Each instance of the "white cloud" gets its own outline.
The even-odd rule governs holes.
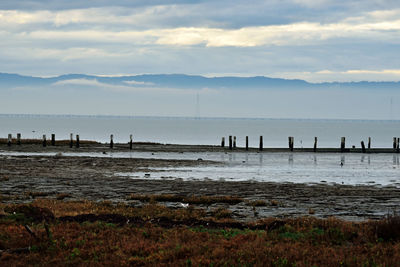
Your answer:
[[[400,69],[369,70],[357,69],[353,70],[338,71],[328,70],[324,70],[313,72],[282,72],[273,74],[272,76],[282,78],[301,79],[310,82],[318,83],[323,82],[341,82],[364,81],[400,81]]]
[[[15,38],[38,40],[88,42],[114,43],[142,45],[149,45],[153,44],[162,45],[183,46],[204,45],[208,47],[224,47],[228,46],[239,47],[250,47],[270,45],[280,46],[291,45],[295,46],[309,44],[339,38],[357,38],[375,40],[378,38],[383,41],[387,40],[396,42],[400,42],[400,11],[390,20],[369,21],[365,18],[360,18],[348,19],[342,22],[326,24],[306,22],[302,22],[280,25],[245,27],[238,29],[209,28],[201,27],[184,27],[165,29],[135,30],[108,30],[95,28],[84,30],[69,30],[59,29],[27,31],[14,34]]]
[[[383,10],[373,10],[376,1],[369,1],[368,8],[356,9],[360,2],[352,4],[334,1],[285,0],[266,3],[256,0],[255,7],[234,1],[230,7],[219,10],[224,4],[212,2],[189,5],[183,4],[124,8],[118,7],[56,10],[0,10],[0,71],[40,75],[61,74],[68,72],[117,74],[122,73],[177,73],[200,74],[214,73],[220,77],[223,72],[244,76],[281,74],[287,71],[284,78],[288,78],[308,72],[305,79],[316,80],[353,77],[359,79],[369,76],[379,79],[397,78],[396,73],[339,73],[349,69],[396,69],[399,57],[397,52],[400,41],[400,9],[389,10],[390,4]],[[339,16],[337,10],[321,7],[325,15],[336,14],[324,20],[320,12],[313,12],[321,4],[346,7]],[[330,70],[334,73],[317,73],[322,69]],[[289,13],[278,13],[289,8]],[[349,12],[350,5],[356,12]],[[282,14],[284,19],[276,20]],[[243,13],[237,13],[243,8]]]
[[[136,80],[130,80],[128,81],[124,81],[124,83],[129,85],[136,86],[149,86],[154,85],[154,83],[148,82],[134,81]]]
[[[53,84],[53,85],[57,86],[72,85],[92,86],[101,86],[106,85],[99,82],[95,79],[71,79],[67,80],[59,81]]]
[[[195,94],[200,92],[203,94],[212,94],[218,91],[213,89],[207,88],[202,88],[201,90],[191,89],[163,88],[157,87],[150,83],[141,82],[133,81],[128,81],[124,82],[128,85],[121,85],[109,84],[100,82],[96,79],[69,79],[67,80],[59,81],[52,84],[54,86],[77,86],[81,88],[95,88],[108,91],[117,92],[135,92],[158,93],[167,93],[183,95],[190,95]],[[146,85],[151,87],[135,86],[131,85]]]

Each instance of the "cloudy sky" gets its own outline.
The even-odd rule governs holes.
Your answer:
[[[82,1],[78,0],[0,0],[0,72],[40,76],[50,76],[68,73],[80,73],[102,75],[114,75],[156,73],[178,73],[217,76],[229,75],[248,76],[260,75],[285,78],[298,78],[313,82],[374,80],[375,81],[400,81],[400,0],[272,0],[266,1],[208,0],[200,1],[178,0],[115,0],[111,1],[101,0]]]

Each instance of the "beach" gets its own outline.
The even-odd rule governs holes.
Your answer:
[[[129,197],[133,195],[153,196],[166,195],[173,195],[185,197],[200,196],[232,196],[242,199],[237,203],[199,203],[190,205],[211,210],[220,207],[232,211],[232,217],[240,221],[251,221],[268,217],[288,218],[292,217],[311,216],[322,218],[334,217],[351,221],[362,221],[370,219],[379,219],[395,212],[400,203],[400,189],[394,185],[352,185],[336,183],[308,183],[274,182],[247,180],[233,181],[206,179],[182,179],[178,177],[166,177],[155,179],[162,169],[184,168],[189,169],[225,166],[226,162],[199,158],[194,160],[156,158],[158,152],[187,153],[194,150],[211,151],[221,149],[217,147],[197,146],[181,146],[153,144],[135,144],[134,149],[153,154],[153,158],[129,158],[107,157],[111,152],[107,144],[94,143],[85,145],[78,149],[62,145],[51,147],[45,147],[35,144],[8,147],[4,145],[1,147],[0,164],[0,180],[2,185],[0,189],[0,200],[4,203],[25,203],[37,198],[101,201],[122,202],[138,206],[143,205],[145,201]],[[185,203],[164,200],[161,204],[174,208],[181,208]],[[111,153],[127,150],[127,145],[117,144]],[[144,176],[132,178],[122,174],[127,173],[140,173]],[[86,156],[91,153],[98,156]],[[260,204],[255,206],[257,200]],[[76,154],[67,155],[72,152]],[[229,169],[229,165],[224,167]]]

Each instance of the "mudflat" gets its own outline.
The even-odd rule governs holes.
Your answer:
[[[65,156],[61,153],[72,151],[64,146],[42,148],[37,145],[27,145],[19,147],[0,148],[4,151],[45,152],[62,152],[52,155],[38,155],[34,156],[8,155],[0,156],[0,201],[4,203],[15,203],[30,202],[34,198],[54,198],[70,200],[80,200],[126,202],[134,206],[144,205],[144,200],[130,197],[132,195],[156,196],[165,194],[185,197],[200,196],[234,196],[243,200],[238,203],[207,203],[189,204],[206,209],[224,208],[231,211],[234,218],[241,221],[248,221],[268,217],[289,217],[312,216],[323,218],[332,216],[351,221],[360,221],[368,219],[378,219],[395,212],[400,203],[400,189],[393,186],[355,186],[336,184],[311,184],[260,182],[248,181],[234,182],[202,180],[190,181],[179,179],[169,179],[153,180],[151,175],[155,168],[174,167],[192,167],[223,164],[223,163],[204,160],[172,160],[154,159]],[[148,144],[140,146],[143,151],[160,151],[160,146],[162,151],[182,152],[194,149],[190,147],[154,145]],[[93,144],[82,148],[80,152],[105,152],[106,145]],[[148,173],[147,177],[134,179],[119,175],[119,173],[139,171]],[[161,204],[175,208],[186,208],[185,203],[164,200]],[[196,149],[207,150],[205,146]]]

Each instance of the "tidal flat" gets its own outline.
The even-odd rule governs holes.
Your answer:
[[[351,221],[362,221],[370,219],[379,219],[389,214],[396,213],[400,202],[400,190],[396,184],[380,185],[366,183],[357,185],[325,182],[325,177],[320,177],[321,182],[279,182],[248,179],[244,176],[242,180],[212,179],[212,170],[229,172],[234,166],[228,162],[219,160],[215,157],[187,159],[183,156],[179,159],[157,158],[160,152],[171,152],[181,155],[189,153],[194,146],[165,146],[154,144],[135,145],[135,151],[146,153],[152,158],[122,157],[107,157],[111,153],[126,152],[126,148],[110,150],[103,144],[87,144],[78,149],[71,149],[64,145],[44,148],[38,145],[14,146],[10,148],[4,147],[0,156],[0,198],[3,203],[27,203],[36,198],[122,202],[138,207],[148,202],[149,198],[132,198],[131,195],[154,196],[171,195],[179,197],[172,201],[167,198],[159,202],[167,207],[180,208],[185,204],[184,197],[219,196],[239,197],[241,201],[233,203],[188,203],[192,206],[204,208],[209,211],[219,207],[232,211],[232,217],[240,221],[250,221],[269,217],[288,218],[306,216],[321,218],[334,217]],[[211,178],[193,179],[183,179],[179,176],[165,176],[164,171],[200,169],[211,169],[207,174]],[[219,149],[214,147],[198,147],[203,153]],[[271,158],[280,154],[269,153]],[[139,174],[134,177],[125,174]],[[229,154],[222,154],[229,159]],[[291,175],[296,176],[295,169]],[[314,174],[318,175],[317,169]]]

